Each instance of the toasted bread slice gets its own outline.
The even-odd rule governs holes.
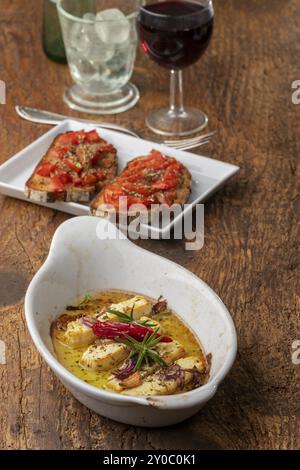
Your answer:
[[[78,132],[70,132],[57,136],[46,154],[36,168],[33,174],[26,184],[25,189],[26,196],[32,200],[39,203],[50,203],[58,200],[68,202],[78,202],[87,203],[91,201],[94,196],[113,180],[117,173],[117,153],[115,148],[99,137],[97,131],[88,132],[80,131]]]
[[[191,192],[192,178],[190,173],[186,167],[173,158],[166,156],[153,149],[149,155],[136,158],[130,162],[119,176],[102,190],[91,203],[90,207],[92,215],[103,217],[109,212],[108,206],[113,207],[119,216],[121,211],[119,203],[119,197],[128,197],[128,214],[130,217],[130,206],[137,204],[144,204],[151,212],[151,206],[158,204],[165,204],[169,206],[176,204],[182,205],[186,203],[189,198]]]

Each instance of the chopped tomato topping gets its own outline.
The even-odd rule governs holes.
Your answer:
[[[112,166],[112,162],[108,159],[107,160],[103,160],[102,162],[102,166],[107,169],[108,169]]]
[[[59,159],[63,159],[70,150],[70,146],[63,146],[65,147],[61,147],[55,150],[57,150],[57,155]]]
[[[174,182],[161,181],[161,182],[154,183],[153,188],[154,189],[158,191],[167,191],[173,189],[177,185],[174,185]]]
[[[83,186],[83,182],[81,178],[77,177],[76,177],[74,178],[73,179],[73,183],[76,187],[80,187]]]
[[[147,207],[149,207],[156,202],[154,198],[141,198],[137,197],[129,196],[127,200],[127,203],[129,208],[133,205],[143,205]]]
[[[98,149],[94,155],[91,160],[91,164],[92,166],[96,166],[99,162],[99,161],[102,157],[103,155],[103,151],[100,149]]]
[[[168,157],[155,150],[153,150],[147,158],[135,160],[129,164],[117,179],[104,194],[105,203],[112,204],[118,209],[119,203],[119,198],[123,196],[127,197],[127,202],[128,206],[135,204],[143,204],[148,207],[152,204],[165,201],[171,206],[176,196],[176,189],[180,182],[180,171],[183,167],[182,163],[177,162],[176,159]],[[104,167],[105,160],[101,162]]]
[[[154,158],[162,159],[160,158],[165,158],[158,150],[152,149],[150,154],[152,154],[150,155]]]
[[[102,140],[99,135],[97,131],[95,130],[91,130],[93,131],[87,132],[85,134],[85,139],[84,137],[85,142],[90,143],[97,143],[102,141]]]
[[[104,146],[96,151],[95,155],[93,156],[91,160],[91,164],[94,166],[98,165],[100,161],[106,153],[111,152],[115,152],[113,145],[108,144]],[[103,161],[105,167],[105,164],[108,165],[107,161],[108,162],[109,160],[109,165],[110,167],[111,165],[110,159],[106,161]]]
[[[70,174],[66,172],[63,172],[59,174],[58,177],[60,181],[63,185],[67,185],[68,184],[73,183],[73,179],[71,175]]]
[[[85,136],[85,132],[83,131],[79,131],[77,132],[69,132],[62,135],[57,139],[57,144],[59,144],[60,146],[71,145],[69,144],[76,145],[77,145],[84,140]]]
[[[51,149],[50,153],[50,157],[55,158],[59,160],[62,160],[70,149],[68,148],[70,147],[55,147]]]
[[[105,171],[101,170],[99,170],[98,169],[97,174],[98,181],[104,181],[106,179],[106,175]]]
[[[111,144],[106,144],[103,148],[102,146],[102,151],[105,152],[109,153],[110,152],[115,153],[115,149],[113,145]]]
[[[53,173],[55,170],[55,165],[51,164],[53,163],[44,162],[43,164],[42,162],[36,171],[36,174],[43,177],[50,177],[51,173]]]
[[[78,174],[80,174],[82,170],[82,165],[79,163],[75,164],[72,160],[68,159],[64,159],[64,162],[67,167],[71,170]]]
[[[148,198],[129,195],[126,193],[121,190],[123,189],[114,189],[112,193],[111,188],[110,191],[106,191],[104,194],[104,202],[107,204],[114,205],[117,209],[119,206],[119,198],[123,196],[127,197],[127,205],[129,209],[132,205],[142,204],[148,207],[155,203],[155,199],[152,197],[148,197]]]
[[[54,174],[51,178],[51,188],[54,192],[59,193],[65,192],[64,191],[64,185],[61,181],[59,176],[55,175]]]
[[[109,159],[105,159],[108,152],[116,152],[113,145],[107,143],[101,138],[96,130],[88,132],[82,130],[77,132],[70,132],[60,135],[56,140],[55,144],[51,149],[48,155],[50,156],[54,163],[50,162],[44,162],[40,164],[35,173],[40,176],[50,178],[50,186],[52,191],[59,193],[65,191],[65,185],[72,184],[79,187],[89,187],[94,186],[100,181],[104,181],[108,175],[106,169],[112,165]],[[77,145],[84,144],[102,144],[100,145],[94,145],[94,148],[101,147],[95,154],[91,161],[89,155],[93,146],[86,150],[83,148],[78,149]],[[91,166],[95,166],[94,170]]]
[[[149,196],[154,193],[152,187],[148,186],[141,186],[133,185],[125,181],[123,182],[122,180],[122,189],[127,193],[135,193],[138,195],[145,196]]]
[[[126,181],[129,183],[133,183],[137,182],[141,180],[141,177],[139,173],[137,173],[130,176],[126,177]]]
[[[98,180],[97,175],[87,174],[82,179],[83,186],[92,186],[96,184]]]

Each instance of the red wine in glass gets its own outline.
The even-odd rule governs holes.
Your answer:
[[[147,124],[150,129],[159,134],[184,136],[199,131],[207,125],[208,119],[206,115],[197,109],[186,109],[183,105],[182,69],[195,63],[203,54],[209,45],[214,26],[214,12],[212,0],[139,0],[140,6],[137,18],[138,32],[143,50],[149,57],[160,65],[171,70],[171,92],[170,107],[154,111],[147,118]]]
[[[181,69],[195,63],[205,51],[210,41],[212,35],[214,18],[211,10],[205,11],[205,7],[201,3],[197,2],[180,0],[168,0],[163,2],[158,2],[144,6],[140,10],[138,20],[138,24],[139,34],[143,50],[155,61],[161,65],[171,69]]]

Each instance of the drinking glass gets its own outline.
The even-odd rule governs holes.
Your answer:
[[[175,135],[184,136],[197,132],[204,128],[208,122],[207,116],[199,110],[191,108],[185,108],[183,102],[183,90],[182,69],[195,63],[203,55],[209,44],[213,32],[214,12],[212,0],[138,0],[139,6],[137,20],[139,36],[143,50],[149,57],[160,65],[171,70],[170,107],[153,111],[146,119],[146,123],[151,130],[162,135],[171,136]]]
[[[63,98],[70,108],[80,111],[95,114],[113,114],[125,111],[133,107],[139,99],[139,92],[136,86],[130,83],[135,61],[138,40],[136,28],[136,0],[108,0],[58,0],[57,6],[59,14],[70,72],[75,83],[67,89]]]

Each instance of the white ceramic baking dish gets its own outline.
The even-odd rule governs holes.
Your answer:
[[[54,237],[48,258],[29,286],[25,301],[25,310],[27,323],[32,339],[43,358],[68,390],[83,404],[100,415],[128,424],[149,427],[165,426],[181,422],[198,412],[215,394],[219,385],[231,368],[235,359],[237,348],[236,332],[232,319],[225,306],[214,292],[201,280],[183,268],[163,258],[137,247],[125,237],[109,222],[91,217],[79,217],[68,221],[59,227]],[[179,395],[158,397],[131,397],[105,391],[91,386],[77,378],[62,366],[55,357],[50,336],[50,324],[75,298],[87,292],[114,289],[140,293],[156,299],[161,295],[167,298],[170,306],[194,332],[198,337],[207,353],[213,353],[211,377],[208,384],[193,391]]]

